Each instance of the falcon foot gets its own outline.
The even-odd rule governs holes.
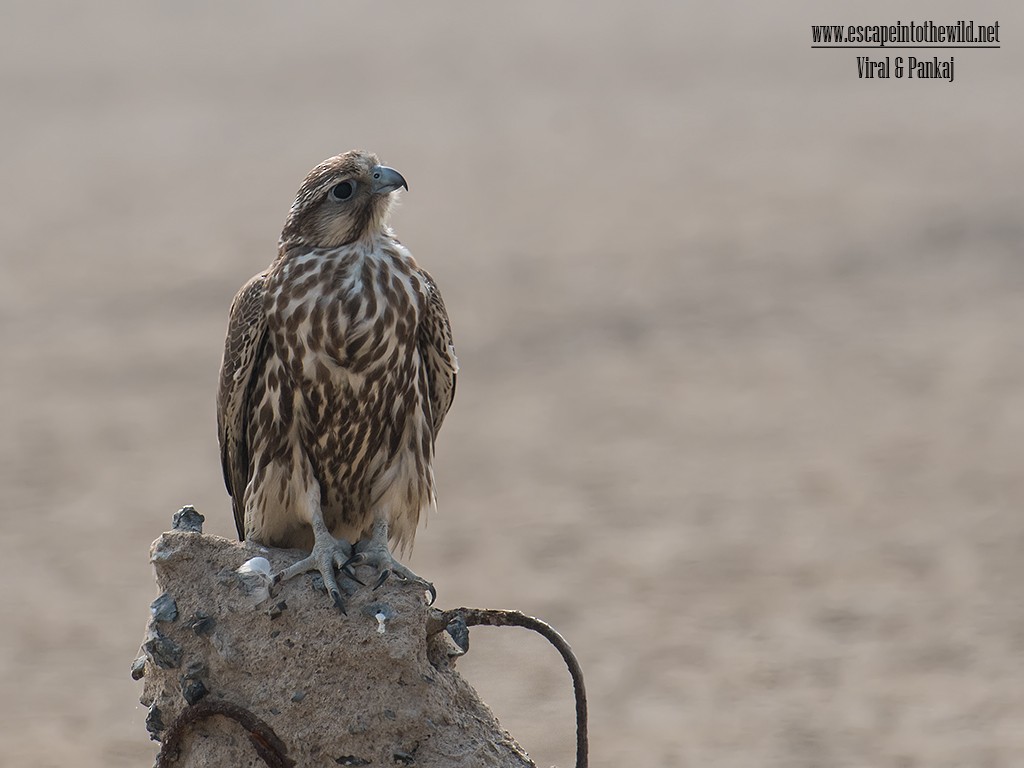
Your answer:
[[[347,562],[352,558],[353,546],[343,539],[335,539],[328,534],[316,537],[312,551],[309,556],[278,573],[273,576],[273,585],[288,580],[298,575],[314,570],[318,572],[335,605],[342,613],[348,615],[335,573],[336,568],[345,576],[361,584]]]
[[[373,587],[374,590],[378,589],[393,575],[402,582],[421,586],[430,596],[428,605],[432,605],[436,599],[436,590],[433,585],[397,561],[388,549],[387,545],[372,538],[357,543],[354,552],[342,566],[342,570],[347,573],[349,569],[355,566],[368,566],[375,567],[378,571],[379,575]]]

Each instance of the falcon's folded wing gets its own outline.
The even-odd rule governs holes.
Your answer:
[[[426,271],[421,269],[420,274],[425,282],[427,290],[427,302],[425,314],[420,324],[418,341],[421,360],[424,367],[430,411],[429,415],[435,440],[454,398],[458,365],[454,349],[450,323],[443,300],[432,278]]]
[[[267,272],[252,277],[239,291],[232,302],[221,370],[217,406],[218,431],[225,484],[231,497],[236,526],[240,540],[245,538],[244,494],[249,478],[248,424],[252,414],[253,405],[250,401],[254,383],[266,354],[268,343],[267,323],[264,306]]]

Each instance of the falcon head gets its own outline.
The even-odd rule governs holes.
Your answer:
[[[406,181],[398,171],[379,164],[376,156],[360,149],[327,159],[310,171],[299,190],[281,235],[281,245],[301,244],[316,247],[338,247],[381,232],[385,229],[394,191],[400,187],[408,189]]]

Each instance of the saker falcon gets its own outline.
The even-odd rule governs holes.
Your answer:
[[[412,543],[420,517],[435,506],[433,462],[436,437],[454,397],[457,368],[449,320],[438,287],[386,225],[395,190],[408,187],[402,175],[365,151],[350,151],[315,166],[302,184],[282,230],[277,260],[242,286],[231,306],[220,379],[217,413],[222,465],[239,536],[267,546],[310,549],[310,556],[275,575],[275,582],[317,569],[337,607],[345,611],[335,569],[351,576],[355,565],[376,566],[379,586],[391,575],[434,589],[391,556],[389,541],[403,548]]]

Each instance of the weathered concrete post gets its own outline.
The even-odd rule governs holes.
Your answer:
[[[430,613],[424,594],[411,585],[389,582],[377,591],[361,587],[348,599],[348,616],[339,614],[324,592],[318,576],[300,577],[276,587],[270,596],[264,564],[257,560],[239,573],[239,568],[254,558],[266,558],[275,572],[299,560],[303,553],[263,548],[200,533],[202,518],[188,507],[175,515],[175,529],[155,541],[150,552],[161,596],[153,604],[140,655],[132,674],[145,680],[141,701],[150,708],[147,726],[154,739],[165,741],[157,765],[196,766],[310,766],[412,765],[422,768],[535,766],[453,667],[459,649],[444,631],[427,636]]]

